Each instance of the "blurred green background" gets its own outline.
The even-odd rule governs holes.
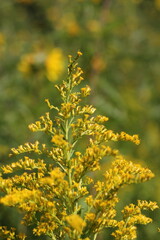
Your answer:
[[[156,177],[149,182],[135,186],[131,186],[120,193],[121,199],[118,209],[131,202],[135,203],[137,198],[160,202],[160,188],[159,184],[160,176],[160,67],[160,0],[55,0],[7,0],[1,1],[0,12],[0,114],[0,164],[8,162],[9,149],[27,141],[34,141],[35,137],[29,131],[26,125],[37,120],[47,109],[44,99],[49,98],[54,104],[58,104],[57,93],[53,85],[58,83],[66,76],[67,54],[75,54],[79,49],[84,53],[80,60],[80,64],[84,70],[85,81],[92,87],[92,94],[89,101],[97,107],[97,112],[109,116],[108,128],[118,131],[125,131],[131,134],[139,134],[141,141],[141,145],[137,147],[130,143],[121,143],[116,145],[127,158],[148,167],[155,173]],[[160,236],[156,228],[160,226],[160,213],[156,211],[148,215],[153,217],[154,222],[144,227],[140,227],[138,233],[138,239],[153,240],[158,240]],[[21,216],[17,212],[0,205],[0,217],[1,225],[17,226],[19,231],[24,229],[16,224]],[[113,239],[107,230],[98,239]],[[29,239],[39,239],[32,236]],[[106,164],[103,161],[104,169]]]

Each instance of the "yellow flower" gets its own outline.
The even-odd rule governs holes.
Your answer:
[[[27,72],[27,74],[31,72],[31,66],[33,65],[34,61],[34,59],[33,54],[28,54],[24,55],[21,59],[21,60],[18,65],[18,70],[21,72],[26,74]]]
[[[72,21],[67,21],[66,26],[67,31],[69,34],[73,36],[77,36],[80,32],[80,28],[78,24],[75,20],[70,20]]]
[[[47,57],[45,63],[46,70],[47,76],[47,77],[50,81],[54,81],[58,80],[62,73],[63,73],[64,69],[64,57],[61,49],[59,48],[54,48]]]
[[[100,32],[102,28],[101,29],[101,25],[99,21],[95,20],[91,20],[87,22],[87,27],[89,31],[93,34],[96,34]]]
[[[160,0],[155,0],[155,5],[158,10],[160,10]]]
[[[87,84],[86,87],[81,88],[81,93],[82,97],[86,97],[86,96],[90,95],[91,89]]]
[[[17,67],[19,71],[25,74],[29,74],[37,72],[41,69],[41,66],[44,62],[45,57],[45,53],[43,52],[38,52],[34,53],[30,53],[23,55]]]
[[[59,146],[63,146],[67,144],[67,143],[63,138],[65,137],[61,134],[59,135],[54,135],[52,138],[51,142],[52,142],[57,145]]]
[[[81,51],[79,51],[77,52],[78,56],[79,56],[83,55]]]
[[[31,190],[33,191],[26,189],[20,191],[18,190],[16,190],[12,192],[12,193],[5,196],[1,198],[0,202],[3,204],[10,206],[13,206],[19,203],[19,204],[24,202],[27,201],[35,201],[35,199],[39,197],[41,193],[39,192],[41,191],[35,190]]]
[[[2,44],[3,46],[5,42],[5,38],[3,34],[1,32],[0,34],[0,47]]]
[[[78,50],[76,57],[69,56],[68,73],[67,77],[60,85],[56,85],[62,101],[59,108],[52,105],[48,99],[45,100],[50,110],[55,109],[57,114],[53,119],[48,111],[43,115],[34,123],[29,125],[29,129],[34,132],[36,131],[46,133],[53,145],[37,141],[33,143],[28,142],[11,149],[11,156],[22,154],[22,158],[14,162],[1,166],[0,171],[0,188],[3,194],[0,198],[0,203],[9,206],[17,207],[25,213],[22,224],[29,225],[34,225],[33,234],[38,236],[45,235],[54,239],[63,239],[90,240],[90,236],[95,239],[100,232],[105,228],[111,227],[118,228],[111,234],[116,240],[135,239],[137,236],[137,224],[146,224],[151,223],[152,219],[142,214],[142,210],[154,210],[158,208],[157,202],[139,200],[137,205],[131,203],[122,210],[123,218],[119,221],[115,220],[116,214],[116,206],[119,201],[118,195],[119,189],[130,184],[144,182],[154,177],[154,174],[148,168],[144,168],[130,161],[126,161],[123,156],[119,155],[119,151],[110,147],[110,141],[130,141],[136,144],[141,143],[137,135],[130,135],[124,132],[115,133],[103,124],[108,121],[107,117],[99,115],[92,115],[96,110],[92,105],[80,104],[82,99],[90,94],[90,87],[87,85],[78,92],[76,86],[80,84],[83,79],[80,75],[84,72],[78,65],[77,60],[83,54]],[[63,56],[60,49],[54,49],[47,58],[44,54],[35,53],[26,55],[21,63],[21,68],[24,72],[36,70],[40,63],[46,64],[46,70],[48,75],[52,81],[57,79],[62,72],[63,66]],[[104,180],[96,180],[92,172],[100,169],[102,159],[110,160],[110,155],[114,158],[110,167],[104,174]],[[16,233],[14,229],[9,230],[4,227],[0,227],[0,236],[6,239],[25,239],[25,235],[15,235]],[[84,138],[85,149],[80,148]],[[33,152],[33,158],[29,157]],[[79,214],[83,213],[83,219]]]
[[[94,220],[96,216],[95,213],[87,213],[85,217],[85,219],[89,221],[93,221]]]
[[[87,225],[86,224],[84,220],[78,215],[77,214],[73,214],[68,216],[67,215],[66,219],[70,226],[72,227],[80,233],[82,233],[83,228]]]

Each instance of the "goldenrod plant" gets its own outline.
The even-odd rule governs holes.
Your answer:
[[[113,228],[112,237],[118,240],[127,240],[136,239],[137,235],[137,224],[147,224],[153,220],[143,214],[143,210],[153,210],[159,207],[156,202],[138,200],[137,204],[130,204],[122,210],[123,217],[121,221],[116,219],[116,206],[119,201],[118,194],[119,190],[125,186],[134,183],[139,183],[147,181],[154,177],[154,175],[149,168],[144,168],[140,165],[127,160],[121,155],[117,149],[112,149],[110,142],[121,141],[130,141],[138,145],[140,141],[137,134],[132,136],[124,132],[116,133],[106,127],[107,117],[93,114],[96,109],[91,105],[87,105],[83,104],[82,99],[90,95],[91,89],[87,84],[78,91],[77,87],[83,79],[82,75],[83,71],[78,65],[77,60],[83,54],[78,50],[76,57],[69,56],[68,73],[67,79],[60,84],[55,86],[60,93],[61,101],[60,107],[56,107],[50,103],[48,99],[45,100],[49,108],[49,112],[40,117],[39,121],[29,125],[29,129],[33,132],[43,132],[48,135],[50,143],[41,143],[37,141],[33,143],[27,143],[11,149],[10,157],[19,156],[19,160],[7,165],[1,166],[0,188],[3,193],[0,203],[8,206],[18,208],[23,214],[22,224],[33,227],[33,234],[41,239],[45,236],[53,240],[97,240],[100,232],[105,229],[109,228]],[[9,229],[3,225],[0,229],[0,235],[1,239],[28,239],[24,233],[17,233],[15,228]],[[112,158],[112,165],[107,171],[103,173],[103,180],[95,180],[93,172],[101,171],[101,159],[107,161]],[[81,147],[83,138],[86,145],[84,149]],[[52,112],[56,115],[53,119],[51,116]]]

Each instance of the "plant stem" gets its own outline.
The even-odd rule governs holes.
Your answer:
[[[93,239],[94,240],[96,240],[98,233],[95,233]]]
[[[56,238],[54,234],[52,233],[51,239],[54,240],[56,240]]]

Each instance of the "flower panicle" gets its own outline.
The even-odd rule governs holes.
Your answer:
[[[89,240],[95,239],[104,228],[116,228],[112,235],[116,240],[129,239],[134,239],[137,235],[137,224],[148,224],[153,220],[142,213],[143,210],[154,210],[158,208],[157,203],[139,200],[137,205],[131,204],[125,207],[122,211],[123,218],[119,222],[116,218],[117,212],[116,208],[117,204],[120,200],[118,196],[119,190],[127,185],[145,182],[155,177],[151,170],[140,165],[127,160],[121,155],[119,150],[111,146],[117,141],[129,141],[138,145],[140,142],[138,135],[131,135],[124,132],[117,133],[107,127],[108,117],[95,114],[96,108],[90,104],[84,104],[83,99],[89,96],[91,92],[90,86],[86,85],[77,90],[77,86],[81,83],[83,71],[79,66],[77,61],[82,54],[79,50],[75,57],[68,55],[68,71],[66,79],[60,84],[55,85],[60,95],[61,101],[58,107],[52,105],[49,99],[44,99],[50,110],[40,117],[38,121],[29,125],[29,129],[33,132],[40,132],[43,137],[47,135],[45,143],[41,143],[41,139],[32,143],[28,142],[15,148],[11,149],[10,157],[14,157],[18,158],[19,154],[23,154],[21,158],[16,161],[0,166],[0,189],[3,193],[0,200],[3,205],[15,207],[23,211],[24,215],[22,224],[31,226],[33,234],[40,237],[46,236],[52,239]],[[46,58],[46,68],[48,72],[48,78],[52,81],[57,79],[62,70],[60,65],[63,55],[60,49],[56,49]],[[19,239],[23,240],[27,237],[22,234],[16,235],[15,230],[0,227],[0,237],[7,239]],[[101,163],[103,159],[104,163],[112,160],[111,166],[104,172],[102,180],[96,180],[92,173],[99,170],[103,171]],[[80,148],[84,140],[84,149]],[[57,60],[52,61],[55,56]],[[56,72],[56,65],[58,68]]]
[[[16,229],[14,228],[13,227],[9,229],[5,226],[0,226],[0,237],[2,237],[4,239],[14,239],[21,240],[25,240],[27,236],[23,233],[16,234]]]
[[[38,154],[41,154],[42,152],[39,148],[39,141],[35,141],[35,143],[26,143],[23,145],[18,146],[18,148],[11,148],[11,152],[13,153],[9,154],[10,157],[14,155],[16,155],[28,152],[31,153],[29,152],[34,152]]]
[[[122,211],[123,216],[123,220],[119,221],[117,224],[117,229],[112,234],[116,240],[125,239],[133,239],[137,238],[137,224],[141,224],[145,225],[152,222],[152,220],[150,217],[146,217],[146,216],[142,214],[142,210],[152,210],[152,211],[158,208],[159,208],[156,202],[140,201],[139,199],[137,205],[133,204],[127,206],[126,205]]]

